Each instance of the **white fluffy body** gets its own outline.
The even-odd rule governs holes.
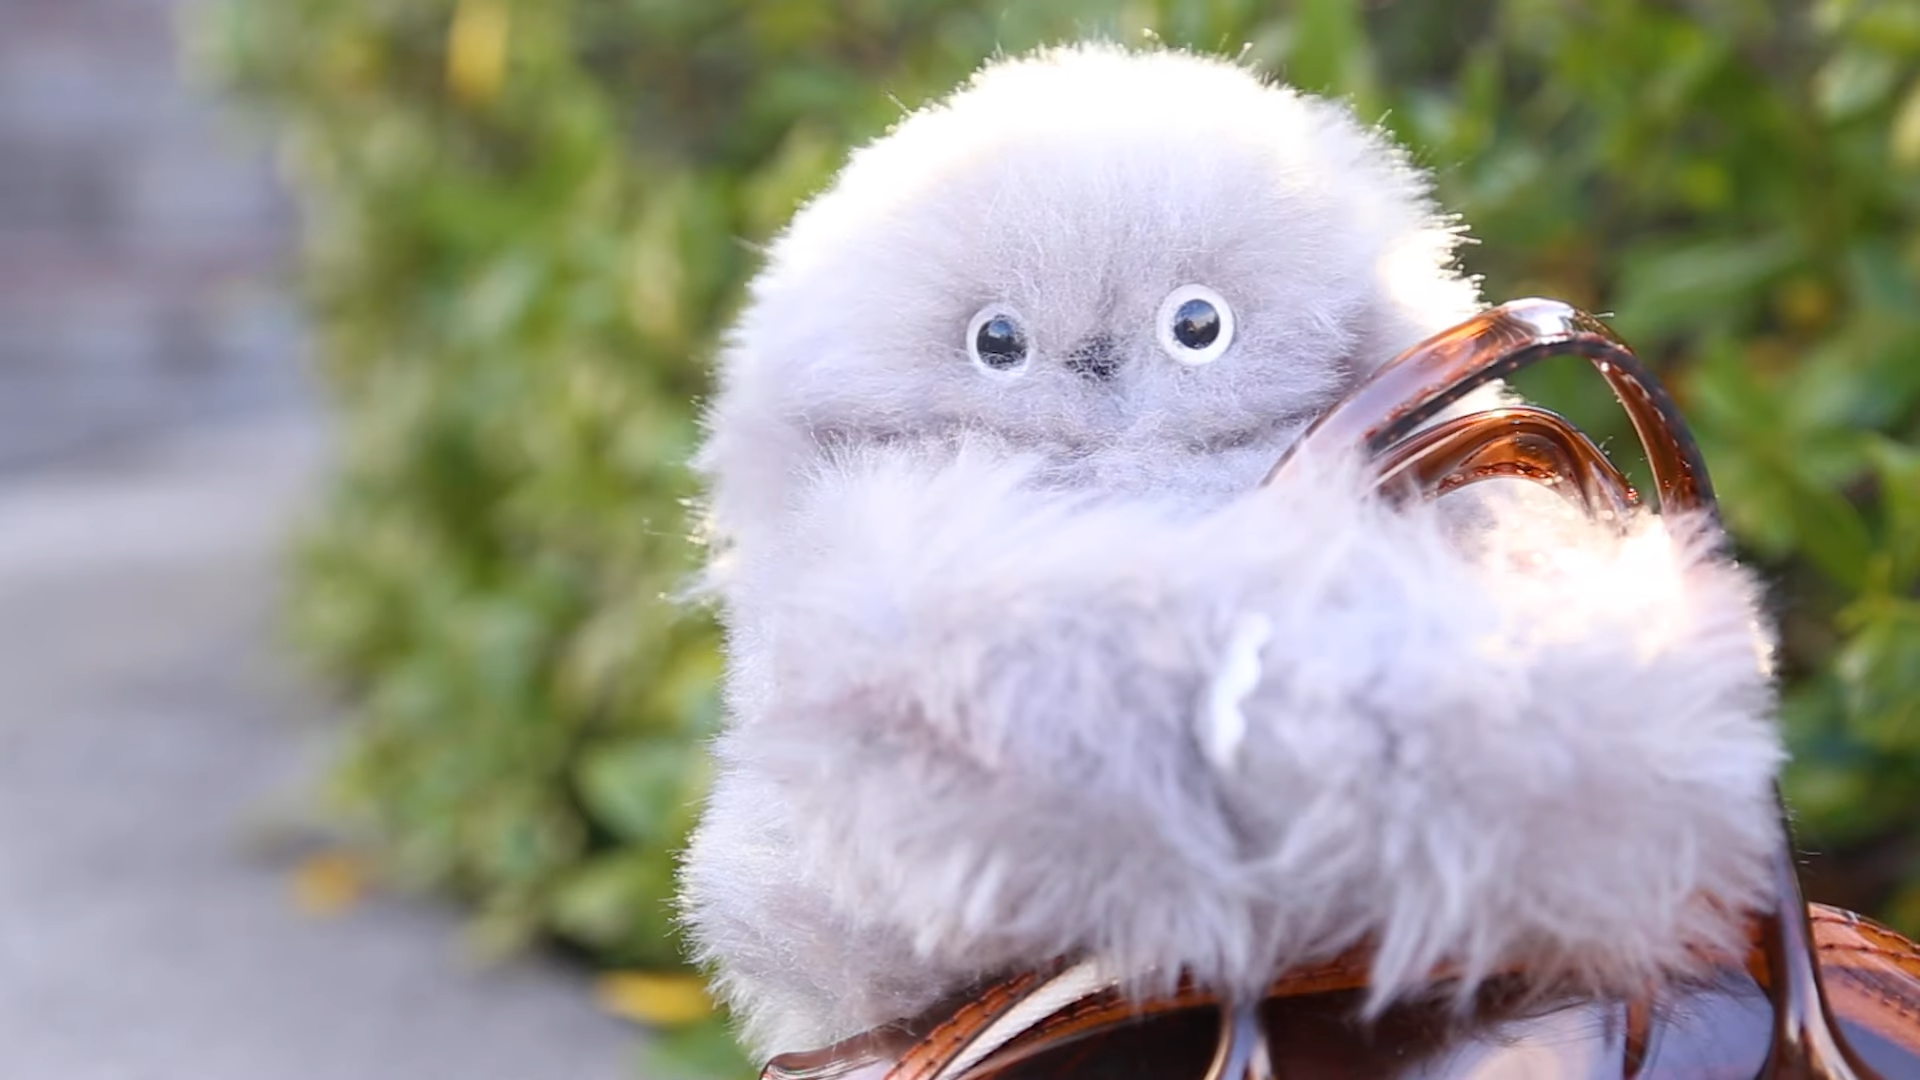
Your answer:
[[[1382,1000],[1448,962],[1475,978],[1511,962],[1595,989],[1632,989],[1691,970],[1697,949],[1731,945],[1742,909],[1765,899],[1767,856],[1779,839],[1770,786],[1780,757],[1754,586],[1688,522],[1642,520],[1624,537],[1517,500],[1486,502],[1480,527],[1463,527],[1441,504],[1394,508],[1369,495],[1356,461],[1313,461],[1273,488],[1257,482],[1308,421],[1388,356],[1476,310],[1476,289],[1452,268],[1456,237],[1403,157],[1336,106],[1265,84],[1238,66],[1184,54],[1085,46],[1001,62],[864,150],[775,244],[725,356],[704,455],[715,545],[710,575],[730,640],[729,727],[716,746],[719,776],[684,867],[686,919],[757,1049],[804,1049],[909,1014],[977,980],[1062,959],[1093,958],[1147,990],[1187,973],[1233,990],[1260,986],[1279,968],[1371,940]],[[1177,364],[1161,350],[1153,320],[1165,295],[1188,282],[1208,285],[1232,304],[1238,331],[1228,352],[1203,368]],[[996,379],[967,358],[968,319],[989,303],[1019,312],[1033,348],[1021,375]],[[1059,361],[1093,337],[1112,342],[1116,365],[1096,379]]]

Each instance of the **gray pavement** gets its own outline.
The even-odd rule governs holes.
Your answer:
[[[104,443],[123,443],[181,423],[197,423],[300,397],[292,353],[300,330],[292,303],[274,284],[287,264],[294,216],[275,178],[265,129],[214,103],[183,74],[174,30],[196,0],[0,0],[0,466],[47,461]]]
[[[333,919],[302,915],[290,900],[285,863],[264,858],[245,841],[252,823],[299,803],[325,755],[330,725],[310,690],[289,674],[273,647],[277,546],[314,482],[324,445],[309,413],[281,409],[0,476],[0,1080],[589,1080],[637,1076],[637,1033],[594,1009],[579,973],[534,958],[482,971],[461,959],[456,913],[424,902],[377,897]]]

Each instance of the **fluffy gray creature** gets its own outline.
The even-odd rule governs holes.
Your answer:
[[[1434,505],[1394,508],[1368,494],[1355,461],[1321,460],[1271,488],[1258,481],[1311,419],[1392,354],[1478,310],[1477,287],[1453,265],[1458,236],[1404,156],[1338,106],[1265,83],[1238,65],[1187,54],[1089,45],[999,62],[862,150],[774,244],[724,354],[700,466],[710,483],[711,585],[729,634],[728,727],[717,743],[718,777],[683,870],[685,914],[700,953],[760,1051],[805,1049],[914,1012],[979,979],[1056,960],[1090,959],[1145,992],[1186,973],[1234,992],[1262,986],[1277,968],[1373,940],[1376,1001],[1413,987],[1439,962],[1477,978],[1511,961],[1597,989],[1633,989],[1693,969],[1700,949],[1732,945],[1742,908],[1766,898],[1778,746],[1755,586],[1688,522],[1645,519],[1625,536],[1561,520],[1550,542],[1522,501],[1486,502],[1491,527],[1463,529]]]

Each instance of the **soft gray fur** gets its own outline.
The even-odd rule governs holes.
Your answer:
[[[1232,989],[1261,985],[1280,964],[1322,957],[1371,936],[1382,999],[1446,961],[1475,977],[1513,960],[1599,988],[1633,987],[1683,971],[1737,935],[1737,911],[1764,898],[1778,748],[1754,587],[1687,522],[1641,521],[1628,538],[1493,503],[1503,526],[1466,534],[1429,507],[1396,510],[1367,495],[1354,462],[1315,460],[1283,486],[1256,483],[1308,420],[1394,352],[1476,310],[1476,288],[1452,268],[1456,237],[1403,157],[1336,106],[1264,84],[1238,66],[1183,54],[1084,47],[1003,62],[862,151],[775,244],[725,355],[701,466],[711,481],[712,586],[724,609],[732,666],[718,780],[684,869],[686,912],[700,950],[759,1050],[804,1049],[913,1012],[975,979],[1060,958],[1092,957],[1146,989],[1185,971]],[[1229,300],[1239,329],[1224,356],[1198,368],[1168,358],[1153,325],[1163,296],[1195,282]],[[968,360],[968,319],[992,303],[1024,316],[1034,356],[1019,376],[994,376]],[[1099,335],[1115,343],[1107,378],[1071,371],[1063,359]],[[1237,712],[1223,680],[1249,678]]]

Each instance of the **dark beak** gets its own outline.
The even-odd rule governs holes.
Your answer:
[[[1113,377],[1119,369],[1119,359],[1112,338],[1098,334],[1079,343],[1064,356],[1065,366],[1086,378],[1104,381]]]

